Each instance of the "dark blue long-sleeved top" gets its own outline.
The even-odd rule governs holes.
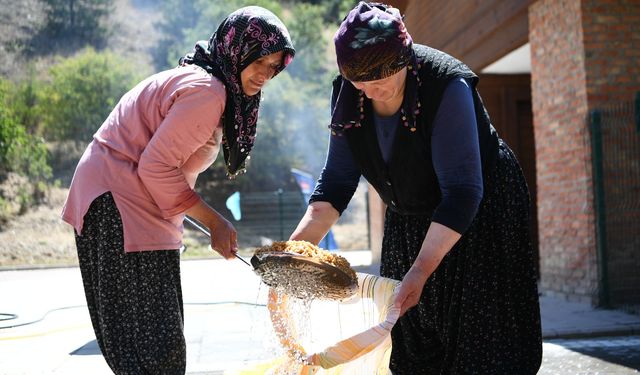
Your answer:
[[[448,227],[461,234],[468,228],[476,214],[483,195],[482,169],[476,121],[471,86],[461,77],[450,82],[446,88],[434,120],[431,140],[432,158],[442,196],[441,201],[434,211],[432,220]],[[326,163],[310,201],[327,201],[342,214],[356,189],[361,173],[352,156],[346,137],[331,136]],[[399,113],[388,117],[373,116],[379,147],[386,163],[390,159],[396,128],[400,126]]]

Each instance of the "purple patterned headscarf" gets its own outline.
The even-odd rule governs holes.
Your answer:
[[[406,29],[398,9],[378,3],[367,3],[361,1],[355,8],[351,10],[341,24],[334,37],[337,60],[340,72],[347,80],[354,82],[372,81],[382,79],[397,72],[409,64],[412,53],[412,40]]]
[[[396,73],[405,67],[411,72],[407,74],[405,85],[404,99],[400,109],[402,124],[413,133],[417,128],[417,116],[420,112],[417,91],[421,84],[417,73],[420,65],[413,50],[413,42],[405,27],[398,9],[379,3],[366,3],[361,1],[356,7],[351,10],[340,26],[334,37],[338,67],[344,79],[335,81],[339,84],[334,86],[333,97],[335,101],[330,126],[333,135],[342,135],[344,131],[354,126],[360,127],[365,117],[363,104],[366,100],[363,92],[355,88],[350,82],[364,82],[382,79]]]
[[[180,64],[195,64],[202,67],[222,81],[226,85],[227,97],[224,116],[223,149],[228,176],[233,177],[245,171],[245,163],[254,144],[261,93],[251,96],[244,94],[241,85],[240,72],[258,58],[281,51],[285,52],[283,60],[275,72],[274,77],[291,62],[295,53],[288,31],[280,19],[268,10],[257,6],[248,6],[231,13],[220,25],[208,42],[202,41],[197,43],[193,52],[180,59]]]

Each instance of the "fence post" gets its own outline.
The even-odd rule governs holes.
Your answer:
[[[640,91],[637,91],[635,97],[635,116],[636,128],[639,133],[640,133]]]
[[[606,220],[603,173],[602,129],[601,128],[601,112],[598,110],[593,110],[590,117],[592,148],[592,156],[593,178],[596,227],[596,245],[598,269],[598,282],[599,306],[604,307],[609,307],[608,269],[606,247]]]
[[[284,241],[284,223],[283,196],[283,190],[284,189],[280,188],[275,192],[278,196],[279,208],[279,214],[280,234],[280,241]]]

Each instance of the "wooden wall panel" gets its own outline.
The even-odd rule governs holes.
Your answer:
[[[537,191],[535,143],[533,129],[533,119],[531,105],[531,83],[529,74],[520,74],[518,75],[480,75],[478,89],[493,124],[501,138],[507,143],[516,155],[521,166],[530,191],[531,201],[531,220],[530,233],[536,256],[538,255],[539,234],[537,216]]]
[[[390,4],[399,8],[405,16],[405,23],[415,42],[428,45],[448,53],[463,61],[477,72],[503,56],[526,43],[528,39],[528,7],[531,0],[512,0],[506,1],[494,0],[405,0],[403,1],[386,1]]]

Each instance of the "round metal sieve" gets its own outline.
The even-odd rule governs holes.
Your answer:
[[[276,251],[267,251],[253,256],[250,261],[255,271],[261,278],[263,282],[282,294],[304,299],[344,300],[353,296],[358,291],[358,282],[355,272],[348,272],[331,264],[312,257],[290,252]]]
[[[280,293],[293,297],[305,299],[344,300],[354,296],[358,289],[358,281],[355,272],[350,269],[348,271],[318,259],[292,252],[274,250],[272,251],[262,251],[253,255],[250,261],[254,271],[262,280],[266,284]],[[203,233],[210,237],[209,231],[202,225],[192,218],[185,216],[185,221]],[[236,254],[235,256],[249,266],[249,263]]]

